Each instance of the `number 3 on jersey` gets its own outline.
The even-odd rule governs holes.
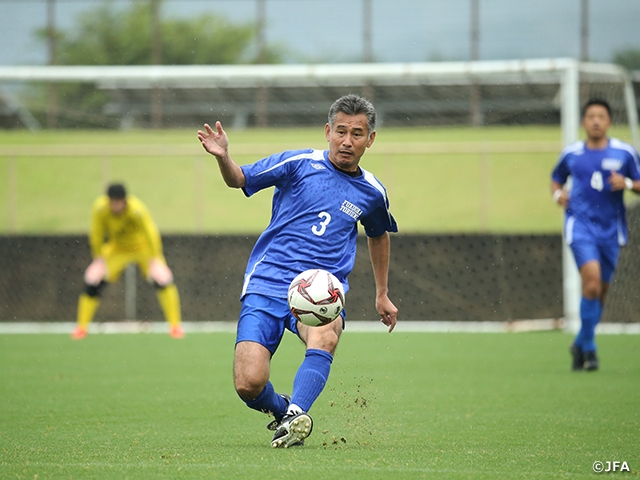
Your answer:
[[[318,217],[322,219],[319,224],[319,226],[314,224],[311,229],[314,234],[318,236],[322,236],[325,232],[327,227],[331,220],[331,215],[324,211],[320,213],[319,212]]]

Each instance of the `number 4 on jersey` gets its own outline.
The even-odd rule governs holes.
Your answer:
[[[595,171],[592,175],[591,179],[590,184],[593,189],[598,191],[602,191],[604,186],[602,172],[598,171]]]

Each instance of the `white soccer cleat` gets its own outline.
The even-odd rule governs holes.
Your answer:
[[[272,448],[287,448],[293,446],[298,446],[303,445],[304,441],[311,433],[313,426],[313,422],[310,416],[303,412],[295,415],[288,415],[283,418],[274,435],[271,444]]]

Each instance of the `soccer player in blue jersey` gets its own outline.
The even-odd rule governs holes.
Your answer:
[[[620,248],[627,243],[628,236],[623,193],[626,188],[640,194],[640,163],[637,152],[628,144],[606,135],[611,123],[611,110],[607,102],[600,100],[591,100],[584,106],[582,114],[582,124],[587,136],[586,140],[573,143],[563,150],[551,176],[551,190],[554,200],[566,209],[564,232],[565,240],[572,250],[582,280],[582,296],[580,306],[581,327],[570,348],[573,370],[597,370],[599,366],[595,340],[595,330],[602,314],[605,298],[618,261]],[[571,189],[564,188],[571,176]]]
[[[301,445],[311,432],[314,425],[308,412],[326,384],[339,339],[345,325],[344,317],[324,326],[310,327],[296,321],[287,306],[287,287],[297,274],[310,268],[320,268],[331,272],[342,282],[346,292],[349,287],[347,277],[354,265],[359,221],[365,229],[375,282],[377,311],[390,332],[394,329],[398,310],[388,297],[388,269],[390,257],[390,233],[398,230],[390,211],[385,188],[373,175],[359,166],[362,156],[375,140],[376,113],[373,105],[364,98],[351,94],[340,98],[331,105],[325,131],[329,150],[304,149],[275,154],[249,165],[240,166],[230,157],[228,136],[218,121],[214,130],[208,125],[197,135],[205,150],[216,157],[223,179],[230,188],[241,188],[247,197],[265,188],[274,187],[271,221],[256,243],[248,261],[241,296],[242,305],[238,323],[234,362],[234,380],[236,391],[249,408],[274,415],[275,420],[266,427],[275,431],[270,446],[278,448]],[[305,357],[295,376],[291,396],[277,393],[269,380],[271,359],[281,341],[285,328],[297,335],[306,345]]]

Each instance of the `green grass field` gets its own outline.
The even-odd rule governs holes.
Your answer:
[[[592,478],[594,461],[626,461],[635,477],[640,474],[640,353],[634,336],[599,336],[602,369],[594,373],[569,372],[568,335],[557,332],[505,334],[419,333],[356,333],[345,331],[327,387],[313,407],[314,430],[303,449],[274,450],[269,445],[268,416],[247,409],[234,393],[231,376],[233,344],[232,333],[192,334],[180,342],[163,335],[93,335],[78,343],[63,335],[0,335],[0,477],[21,479],[78,478],[86,479],[231,478],[407,479],[430,478],[517,479]],[[304,352],[292,335],[288,335],[273,360],[272,379],[278,391],[290,391],[292,379]]]
[[[151,131],[60,131],[33,133],[22,131],[0,131],[0,233],[80,233],[88,230],[90,204],[111,180],[125,181],[131,191],[147,203],[163,233],[259,233],[269,220],[271,191],[262,192],[248,201],[240,191],[228,189],[222,182],[214,159],[205,153],[197,140],[195,127],[191,130]],[[561,212],[551,200],[548,190],[550,172],[561,148],[559,127],[520,127],[379,129],[376,141],[363,159],[362,165],[379,177],[388,189],[392,210],[403,232],[504,232],[513,233],[560,232]],[[229,131],[232,155],[241,165],[285,149],[312,147],[321,149],[327,147],[321,127],[308,129]],[[626,129],[611,132],[624,139],[630,135]]]

